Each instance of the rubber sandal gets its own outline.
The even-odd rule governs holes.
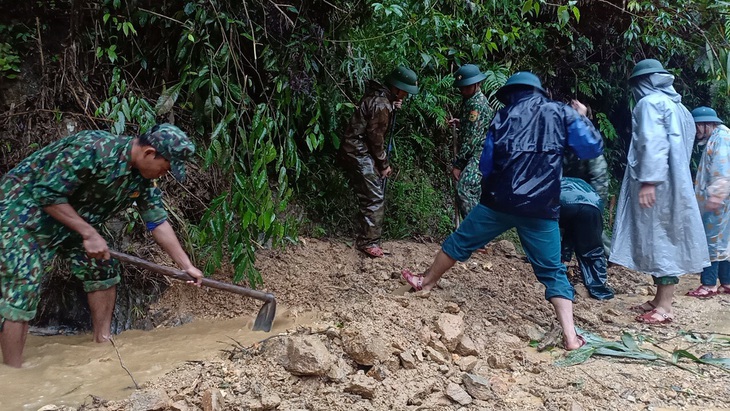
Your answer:
[[[375,258],[380,258],[384,256],[384,252],[383,251],[379,246],[375,245],[376,246],[369,246],[361,249],[362,253],[363,252],[370,257]]]
[[[655,304],[651,301],[645,301],[647,302],[633,306],[630,307],[629,310],[639,313],[646,313],[654,310],[657,308]],[[645,305],[647,305],[652,308],[646,308]]]
[[[422,275],[418,275],[414,274],[407,269],[403,269],[401,272],[402,278],[415,290],[420,292],[423,288],[423,281],[424,277]]]
[[[713,290],[703,285],[702,285],[697,288],[697,289],[687,292],[686,295],[689,296],[699,298],[709,298],[714,296],[718,294],[718,291]]]
[[[717,294],[730,294],[730,286],[722,285],[721,285],[718,287]]]
[[[657,324],[655,325],[664,324],[668,324],[673,322],[673,317],[666,313],[661,313],[654,309],[654,310],[647,312],[636,317],[636,321],[641,323],[648,324]],[[661,317],[657,320],[656,316]]]

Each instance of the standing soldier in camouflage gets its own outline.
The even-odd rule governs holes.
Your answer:
[[[403,98],[410,94],[418,93],[416,72],[401,66],[392,71],[385,79],[385,85],[373,80],[367,84],[365,94],[351,118],[345,133],[341,148],[343,152],[350,179],[357,196],[360,208],[359,222],[360,226],[356,244],[357,248],[372,257],[383,257],[384,253],[379,244],[384,216],[384,181],[390,175],[392,170],[388,161],[388,152],[385,141],[392,122],[394,110],[401,107]]]
[[[112,216],[136,203],[142,217],[155,240],[183,270],[196,279],[199,286],[203,275],[192,263],[180,244],[169,222],[162,201],[162,194],[153,181],[170,171],[179,180],[184,179],[184,162],[194,155],[194,145],[182,131],[173,125],[162,124],[137,137],[116,136],[104,131],[84,131],[57,141],[31,155],[0,179],[0,264],[0,346],[5,364],[20,368],[29,321],[35,317],[39,298],[40,279],[57,253],[71,260],[71,272],[83,282],[91,311],[94,341],[105,342],[111,337],[111,322],[116,296],[116,285],[121,280],[115,263],[111,261],[107,242],[98,232],[99,226]]]
[[[454,86],[458,88],[463,98],[459,119],[451,119],[448,124],[459,126],[458,153],[452,163],[452,175],[457,184],[458,209],[463,220],[479,201],[481,194],[481,179],[482,175],[479,169],[479,161],[488,126],[493,114],[486,97],[481,91],[481,83],[486,77],[475,64],[467,64],[460,67],[455,73]]]

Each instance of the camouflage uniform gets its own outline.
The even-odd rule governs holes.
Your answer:
[[[395,97],[387,87],[375,81],[370,81],[367,86],[365,94],[351,118],[345,133],[341,148],[344,154],[346,165],[359,202],[360,210],[360,225],[357,241],[357,247],[361,249],[371,246],[378,245],[381,235],[384,216],[384,198],[383,181],[378,172],[389,168],[385,141],[390,125]]]
[[[133,137],[115,136],[105,131],[84,131],[55,142],[31,155],[0,179],[0,256],[0,321],[28,321],[34,318],[38,302],[40,279],[57,253],[71,259],[72,274],[84,281],[84,289],[88,292],[108,289],[121,281],[114,261],[98,261],[87,256],[81,236],[65,226],[43,211],[44,207],[67,203],[88,223],[96,228],[110,217],[136,203],[142,217],[150,230],[167,220],[167,214],[162,204],[161,192],[153,181],[145,178],[130,165]],[[194,151],[194,146],[180,130],[169,124],[154,127],[147,136],[160,155],[171,161],[171,168],[179,179],[184,173],[176,157],[189,157]]]
[[[463,102],[460,110],[459,151],[452,163],[453,167],[462,170],[457,184],[458,206],[463,219],[479,201],[481,194],[481,181],[482,175],[479,169],[479,160],[484,143],[488,126],[493,114],[486,97],[481,91],[477,91],[473,96]]]

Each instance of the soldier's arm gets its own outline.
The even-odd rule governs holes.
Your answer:
[[[155,184],[151,184],[147,189],[143,190],[136,202],[139,209],[142,220],[145,222],[148,231],[152,231],[168,219],[168,215],[164,207],[162,199],[162,192]]]
[[[483,108],[475,107],[471,107],[468,112],[466,117],[463,119],[460,131],[461,137],[461,144],[459,152],[453,163],[455,168],[464,169],[471,158],[477,156],[481,151],[485,142],[486,132],[490,121],[491,113]]]
[[[58,221],[70,229],[80,234],[83,239],[83,245],[89,257],[106,260],[110,258],[108,246],[103,237],[77,213],[75,209],[68,203],[56,204],[43,207],[44,211]]]
[[[390,116],[390,110],[386,107],[375,107],[367,124],[366,131],[367,136],[366,141],[370,154],[373,158],[377,169],[382,171],[389,167],[385,145],[385,139],[388,132]]]
[[[590,179],[590,186],[598,193],[604,204],[607,204],[609,183],[608,174],[608,166],[604,156],[600,154],[598,157],[588,160],[588,164]]]
[[[180,268],[195,279],[194,283],[198,286],[202,284],[203,273],[193,265],[188,256],[180,244],[174,231],[168,221],[165,221],[152,230],[152,235],[155,240],[160,246],[177,264]]]

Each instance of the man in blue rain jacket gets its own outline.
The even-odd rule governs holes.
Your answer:
[[[558,222],[561,190],[560,183],[564,151],[567,146],[581,159],[594,158],[602,154],[603,145],[600,134],[585,116],[587,108],[575,99],[571,106],[548,99],[539,79],[531,72],[518,72],[510,77],[504,86],[497,91],[497,98],[506,105],[495,116],[489,128],[480,160],[480,169],[483,175],[481,200],[455,232],[445,240],[432,265],[421,275],[416,275],[407,270],[402,271],[403,278],[416,290],[431,290],[442,276],[457,261],[465,261],[476,251],[505,231],[516,228],[525,252],[539,281],[545,286],[545,298],[553,305],[564,335],[564,347],[568,350],[578,349],[585,341],[575,333],[572,305],[574,290],[568,280],[565,267],[561,262],[560,233]]]

